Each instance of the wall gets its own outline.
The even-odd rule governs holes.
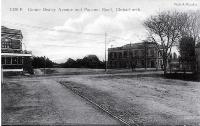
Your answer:
[[[196,54],[197,68],[198,73],[200,73],[200,47],[199,47],[195,49]]]

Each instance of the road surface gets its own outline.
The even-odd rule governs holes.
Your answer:
[[[100,110],[99,110],[89,103],[80,97],[72,93],[71,91],[55,81],[55,80],[49,78],[43,79],[45,78],[22,78],[16,79],[10,79],[5,81],[10,85],[4,85],[3,88],[10,88],[4,90],[2,94],[3,99],[2,124],[40,124],[40,125],[44,124],[48,125],[49,124],[71,124],[75,125],[82,124],[97,124],[104,125],[102,124],[111,125],[116,125],[121,123],[119,122]],[[9,92],[9,96],[5,95]],[[11,98],[11,100],[8,99]]]

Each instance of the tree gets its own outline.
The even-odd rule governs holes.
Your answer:
[[[145,21],[144,24],[144,25],[147,29],[149,33],[149,37],[151,40],[152,41],[156,43],[156,47],[157,47],[163,59],[163,66],[164,74],[166,74],[167,70],[167,61],[171,53],[171,50],[174,45],[177,44],[177,43],[181,37],[183,29],[187,21],[187,14],[185,13],[173,12],[169,12],[163,12],[159,13],[156,15],[152,16]]]
[[[42,57],[33,57],[33,59],[32,64],[33,68],[44,68],[44,67],[48,68],[52,68],[55,63],[48,58]]]
[[[77,59],[76,61],[73,59],[69,58],[65,63],[61,64],[61,67],[68,68],[104,68],[104,63],[101,61],[99,59],[96,55],[90,55],[86,56],[82,59]]]
[[[190,37],[184,37],[180,40],[179,47],[180,57],[180,61],[184,68],[185,70],[185,67],[190,67],[192,71],[195,70],[195,60],[196,62],[195,57],[195,42],[194,38]]]
[[[185,18],[186,22],[182,30],[182,36],[186,38],[187,37],[193,38],[193,40],[195,43],[196,45],[198,41],[199,43],[200,35],[200,11],[198,10],[199,11],[191,12],[187,13],[187,17],[186,15],[187,18]]]
[[[101,67],[103,63],[102,63],[96,55],[89,55],[85,57],[84,57],[82,61],[85,67],[92,68],[97,68]]]
[[[186,67],[190,67],[193,72],[195,69],[195,61],[196,63],[195,54],[195,45],[197,45],[200,41],[200,11],[198,10],[199,11],[195,11],[189,12],[187,14],[186,23],[183,28],[182,33],[182,38],[179,43],[178,47],[180,54],[180,61],[184,68]]]
[[[30,57],[24,57],[23,67],[24,71],[29,73],[31,74],[35,73],[33,71],[32,63],[33,59]]]

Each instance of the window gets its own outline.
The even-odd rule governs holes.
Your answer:
[[[122,58],[122,53],[120,51],[119,56],[119,58]]]
[[[1,38],[2,43],[2,45],[1,43],[2,48],[11,48],[12,47],[11,44],[11,39],[7,38],[3,38],[2,40]]]
[[[6,64],[11,64],[11,57],[6,57]]]
[[[114,64],[115,68],[117,65],[117,61],[115,61]]]
[[[130,51],[129,53],[130,57],[133,57],[133,53]]]
[[[138,50],[135,50],[135,55],[137,58],[138,54]]]
[[[162,59],[161,61],[160,59],[160,64],[163,65]]]
[[[127,58],[127,51],[124,51],[124,56],[123,54],[124,58]]]
[[[117,54],[118,53],[114,52],[114,58],[117,58]]]
[[[18,57],[18,64],[22,64],[22,57]]]
[[[12,60],[12,64],[17,64],[19,62],[17,60],[19,59],[17,57],[13,57]]]
[[[154,68],[155,66],[155,62],[153,61],[151,61],[151,68]]]
[[[145,51],[143,50],[141,50],[141,56],[144,56],[145,55]]]
[[[108,58],[111,59],[112,57],[112,53],[109,53],[109,54]]]
[[[154,56],[154,50],[152,48],[150,51],[150,55],[153,56]]]
[[[5,42],[2,41],[1,48],[5,48]]]
[[[110,61],[110,65],[112,68],[112,61]]]
[[[141,60],[141,64],[144,68],[145,67],[145,63],[144,60]]]
[[[7,48],[11,48],[12,47],[11,43],[12,44],[10,40],[7,44]]]
[[[5,57],[2,57],[1,59],[1,63],[4,64],[5,64]]]
[[[112,59],[114,59],[114,53],[112,53]]]

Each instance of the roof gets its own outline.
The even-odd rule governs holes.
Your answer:
[[[8,28],[4,26],[1,26],[1,37],[4,38],[20,39],[22,39],[23,38],[21,30],[13,29]]]
[[[153,47],[151,46],[156,45],[156,43],[150,42],[141,42],[139,43],[133,43],[124,45],[120,47],[110,48],[108,49],[111,50],[118,50],[131,48],[132,49],[144,49],[144,44],[148,44],[148,47]],[[161,49],[161,46],[160,47]]]
[[[136,43],[132,44],[127,44],[121,47],[128,48],[143,48],[144,46],[143,45],[145,44],[141,43]]]

